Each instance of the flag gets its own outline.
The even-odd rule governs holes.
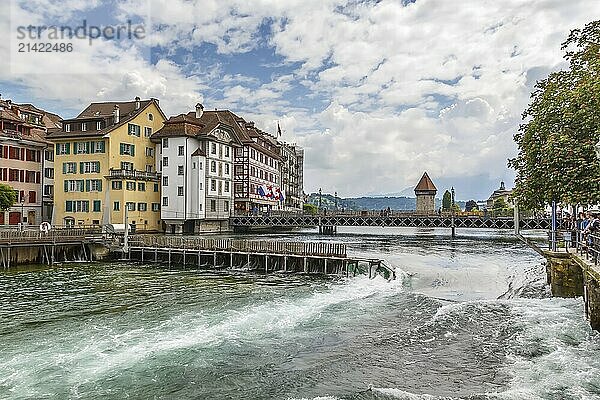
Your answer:
[[[278,136],[281,136],[282,134],[282,132],[278,121],[277,126],[277,132]]]
[[[283,192],[280,188],[278,188],[276,189],[277,193],[277,198],[280,202],[284,202],[285,198]]]
[[[257,187],[257,192],[260,196],[264,197],[266,196],[266,192],[264,187],[262,185]]]

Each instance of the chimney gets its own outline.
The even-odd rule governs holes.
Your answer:
[[[204,108],[202,104],[201,103],[197,103],[195,107],[195,117],[199,119],[200,118],[202,117]]]
[[[9,99],[6,100],[7,108],[10,110],[12,107],[12,101]]]
[[[119,123],[119,119],[120,115],[119,110],[119,106],[115,104],[113,111],[113,123],[115,124]]]
[[[140,109],[140,97],[137,97],[136,95],[135,100],[135,108],[136,110]]]
[[[500,186],[500,190],[505,191],[503,190],[507,190],[505,188],[505,184],[502,180]]]

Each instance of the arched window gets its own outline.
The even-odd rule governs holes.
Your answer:
[[[152,113],[148,113],[148,120],[153,121],[153,115]]]

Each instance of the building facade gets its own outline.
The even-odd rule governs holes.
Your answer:
[[[162,223],[160,219],[160,192],[159,175],[155,167],[155,146],[150,140],[151,135],[162,127],[166,119],[156,99],[142,100],[136,97],[135,101],[92,103],[75,118],[63,120],[62,129],[49,132],[48,137],[54,144],[55,170],[54,177],[55,223],[69,225],[130,224],[143,231],[162,231]]]
[[[281,159],[279,171],[281,178],[281,187],[284,198],[282,206],[284,211],[302,213],[304,203],[303,180],[304,150],[300,147],[294,144],[283,143],[281,147]]]
[[[53,146],[46,138],[46,133],[49,128],[56,128],[60,126],[59,117],[28,104],[14,104],[9,100],[0,100],[0,182],[9,185],[17,192],[17,201],[15,205],[5,212],[0,212],[0,225],[16,225],[20,224],[33,225],[39,224],[43,221],[49,221],[51,217],[52,199],[44,195],[44,188],[46,184],[52,185],[52,181],[45,179],[45,170],[53,171],[53,165],[51,160],[46,160],[44,153]],[[53,172],[48,172],[51,177]]]
[[[427,172],[425,172],[417,185],[414,190],[416,197],[416,212],[423,214],[431,214],[435,212],[435,196],[437,192],[437,189],[428,175]]]
[[[204,111],[202,104],[197,104],[195,111],[169,118],[162,129],[156,132],[152,137],[153,142],[157,145],[156,150],[159,155],[157,166],[162,175],[161,182],[162,200],[161,217],[166,225],[166,231],[172,233],[186,233],[223,230],[228,230],[228,220],[233,210],[234,199],[233,164],[235,150],[242,147],[231,116],[228,111]]]
[[[511,198],[512,190],[507,190],[503,181],[502,181],[499,188],[494,191],[490,196],[486,202],[487,209],[492,210],[494,207],[494,202],[502,198],[507,205],[513,206],[513,202]]]

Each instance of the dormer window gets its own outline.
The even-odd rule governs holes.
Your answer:
[[[65,124],[65,132],[69,132],[71,131],[71,127],[70,124]]]
[[[81,124],[81,131],[87,131],[87,123],[85,122]]]
[[[101,130],[101,121],[97,121],[96,126],[96,130]]]
[[[153,115],[152,113],[148,113],[148,119],[149,121],[153,121]]]

